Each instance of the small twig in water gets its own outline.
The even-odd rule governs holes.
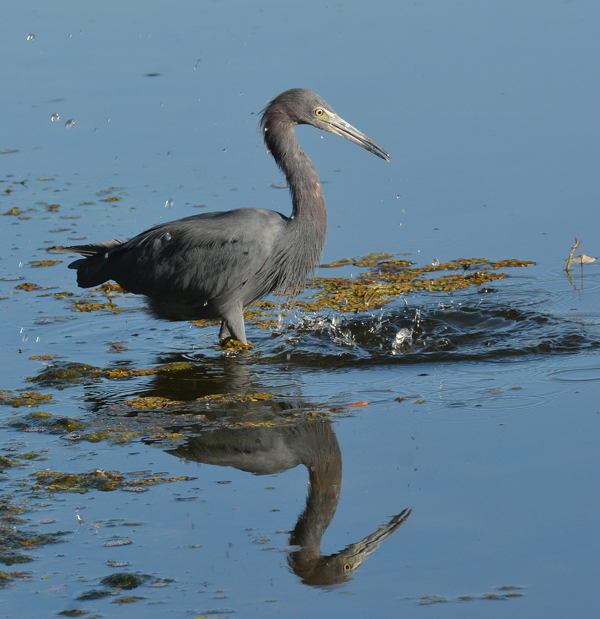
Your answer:
[[[570,271],[571,262],[573,257],[573,254],[576,248],[579,248],[580,253],[580,257],[582,254],[580,245],[580,241],[575,237],[575,244],[571,250],[567,263],[566,268],[567,273],[571,272]]]

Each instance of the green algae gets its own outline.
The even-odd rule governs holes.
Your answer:
[[[36,533],[30,530],[27,531],[18,529],[14,526],[7,526],[0,524],[0,562],[8,566],[15,564],[26,563],[32,561],[33,557],[23,551],[30,551],[45,545],[60,542],[62,537],[71,532],[67,531],[61,531],[53,533]]]
[[[103,588],[96,588],[83,592],[77,596],[77,600],[82,601],[86,601],[95,600],[115,595],[122,591],[134,590],[143,585],[148,583],[152,584],[156,583],[167,584],[175,581],[171,579],[161,579],[151,575],[138,572],[123,572],[111,574],[101,578],[100,582]],[[138,596],[122,596],[114,599],[113,603],[131,603],[145,598]]]
[[[42,471],[38,471],[30,475],[33,480],[32,489],[37,492],[42,490],[53,493],[62,492],[70,492],[85,493],[91,490],[110,492],[123,488],[146,487],[161,483],[170,483],[180,481],[189,481],[195,478],[181,476],[177,477],[169,477],[151,476],[140,478],[136,478],[131,475],[118,472],[99,469],[86,473],[68,473],[47,469]]]
[[[44,395],[37,392],[22,392],[16,393],[10,390],[4,390],[0,389],[0,405],[6,405],[16,408],[23,406],[31,407],[36,406],[41,402],[47,402],[52,399],[52,395]]]
[[[149,581],[154,580],[153,576],[147,574],[123,572],[121,573],[115,573],[100,579],[100,583],[105,586],[113,588],[118,588],[128,590],[134,589]]]
[[[16,580],[25,580],[30,578],[32,573],[31,572],[23,571],[17,572],[19,571],[7,572],[0,569],[0,589],[4,588],[12,582]]]
[[[102,371],[95,367],[84,363],[68,362],[55,362],[35,377],[27,377],[27,382],[39,383],[44,386],[49,386],[61,389],[72,384],[77,384],[81,382],[97,379],[102,377]]]
[[[36,429],[36,431],[45,431],[51,434],[61,434],[78,431],[85,428],[87,424],[75,418],[60,416],[56,416],[42,411],[39,411],[9,420],[6,425],[22,431],[31,431],[31,429]]]

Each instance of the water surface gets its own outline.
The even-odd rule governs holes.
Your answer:
[[[66,532],[49,543],[19,551],[33,560],[1,566],[4,572],[22,572],[1,591],[0,616],[84,610],[91,616],[371,617],[376,616],[512,617],[594,615],[598,545],[599,328],[600,280],[596,263],[564,273],[565,260],[577,236],[587,254],[598,255],[598,36],[598,7],[592,3],[379,3],[297,4],[262,2],[189,3],[20,4],[4,8],[2,47],[3,68],[0,197],[0,216],[1,424],[3,461],[0,490],[8,514],[2,525],[5,545],[12,530],[41,541],[41,534]],[[56,259],[45,247],[130,236],[156,223],[207,211],[259,205],[289,213],[288,195],[255,130],[267,99],[290,87],[309,87],[393,155],[388,165],[346,142],[301,126],[297,135],[321,175],[330,213],[324,262],[383,251],[422,265],[459,258],[524,259],[536,262],[485,289],[409,295],[373,312],[287,316],[276,330],[248,328],[253,351],[230,355],[216,347],[217,329],[150,319],[139,297],[118,297],[119,311],[75,312],[73,300],[106,302],[104,294],[79,291],[66,263],[36,268],[30,261]],[[46,470],[85,477],[61,489],[32,474]],[[134,589],[118,588],[107,577],[117,574],[147,574]],[[339,274],[354,278],[360,269],[346,266]],[[51,399],[22,398],[33,391]]]

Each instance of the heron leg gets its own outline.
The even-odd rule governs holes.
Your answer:
[[[247,344],[242,308],[240,307],[232,310],[225,315],[223,315],[219,338],[221,342],[230,337],[241,342],[243,345]]]
[[[219,339],[221,342],[225,340],[230,337],[231,337],[229,330],[227,327],[226,323],[223,319],[221,326],[219,334]]]

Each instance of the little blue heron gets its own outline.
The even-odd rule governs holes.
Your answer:
[[[60,248],[61,253],[76,252],[85,257],[68,265],[77,271],[77,284],[83,288],[97,286],[108,280],[115,280],[124,290],[146,296],[152,313],[158,318],[172,320],[221,319],[220,339],[222,343],[230,337],[246,345],[243,309],[275,289],[286,290],[295,295],[300,292],[308,275],[318,265],[326,236],[327,220],[326,206],[320,181],[312,162],[299,145],[295,135],[295,125],[304,124],[344,137],[386,161],[391,157],[372,140],[339,117],[320,96],[306,89],[291,89],[275,97],[263,111],[260,126],[264,142],[287,179],[293,205],[291,216],[260,208],[244,208],[223,212],[201,214],[158,225],[127,241],[117,240]]]

